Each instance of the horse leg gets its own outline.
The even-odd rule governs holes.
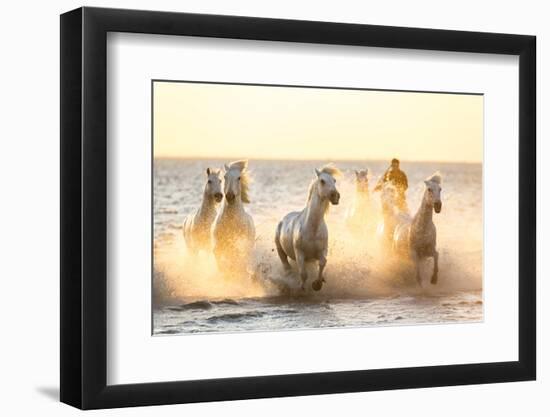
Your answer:
[[[187,235],[186,237],[185,235],[185,243],[188,255],[192,257],[196,257],[198,253],[198,251],[196,243],[191,235]]]
[[[276,235],[275,238],[275,242],[277,250],[278,255],[281,261],[286,272],[289,272],[291,269],[291,265],[289,264],[287,255],[282,247],[281,243],[280,242],[280,231],[282,224],[281,222],[277,227]]]
[[[304,254],[299,250],[295,249],[296,253],[296,261],[302,284],[301,286],[302,290],[305,290],[305,283],[307,280],[307,273]]]
[[[420,273],[420,259],[416,251],[412,249],[411,253],[411,257],[415,266],[415,268],[416,280],[419,286],[422,287],[422,281]]]
[[[326,254],[322,254],[319,259],[319,266],[318,279],[312,283],[312,288],[316,291],[317,291],[321,290],[323,282],[325,282],[323,275],[323,272],[326,265],[327,260],[326,258]]]
[[[439,255],[437,250],[434,250],[433,257],[434,262],[433,273],[431,280],[431,284],[435,285],[438,281],[438,261]]]

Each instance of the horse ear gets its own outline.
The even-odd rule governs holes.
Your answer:
[[[354,170],[354,172],[357,178],[359,175],[359,171],[358,170]]]
[[[318,178],[321,174],[321,171],[319,169],[315,168],[315,173]]]
[[[229,169],[230,169],[228,164],[226,163],[225,162],[224,167],[225,171],[229,171]]]
[[[431,183],[427,180],[424,181],[424,182],[426,186],[429,186],[430,184]]]
[[[209,167],[206,169],[206,174],[207,176],[211,175],[211,171]]]

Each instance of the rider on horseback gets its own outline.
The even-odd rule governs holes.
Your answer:
[[[408,212],[408,210],[405,193],[408,188],[408,180],[406,175],[400,168],[400,163],[398,159],[394,158],[391,162],[391,166],[387,169],[383,175],[379,180],[373,191],[380,191],[385,183],[389,183],[396,189],[397,199],[396,203],[398,208],[403,212]]]

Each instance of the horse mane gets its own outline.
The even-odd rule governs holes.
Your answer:
[[[436,172],[426,179],[426,181],[434,182],[435,183],[439,185],[441,185],[442,180],[442,176],[440,172],[438,171],[436,171]]]
[[[214,175],[219,176],[221,172],[221,170],[219,169],[208,167],[208,169],[210,173],[209,175]]]
[[[314,185],[315,185],[317,180],[315,179],[311,181],[310,184],[308,188],[308,196],[306,201],[306,205],[308,204],[312,197],[313,193]]]
[[[330,175],[334,177],[341,176],[342,174],[342,172],[332,163],[330,163],[325,165],[320,169],[318,170],[322,173],[325,173]]]
[[[227,171],[234,169],[239,170],[241,174],[241,178],[240,182],[241,186],[241,201],[244,203],[250,203],[250,198],[249,194],[251,181],[251,178],[247,169],[248,165],[248,160],[240,160],[229,163],[226,167]]]

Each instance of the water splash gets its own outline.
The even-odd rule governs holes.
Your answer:
[[[446,246],[440,247],[440,278],[438,286],[431,286],[428,277],[433,264],[431,260],[426,260],[422,267],[424,286],[418,287],[414,275],[413,263],[382,249],[374,233],[358,239],[348,231],[344,223],[334,219],[339,213],[333,213],[328,222],[330,239],[327,267],[325,271],[326,283],[321,292],[315,293],[309,287],[306,292],[296,291],[291,295],[312,297],[316,299],[381,297],[408,294],[437,294],[481,289],[481,266],[480,253],[476,251],[451,252]],[[179,236],[160,245],[155,251],[154,300],[155,305],[176,303],[191,299],[204,299],[211,300],[274,296],[282,294],[273,283],[282,277],[300,282],[294,263],[290,278],[285,273],[275,251],[275,246],[270,236],[275,229],[276,223],[265,222],[257,227],[258,233],[254,255],[254,273],[220,273],[211,254],[203,252],[194,257],[187,253],[183,239]],[[315,262],[308,265],[308,287],[316,275],[317,267]]]
[[[417,286],[412,264],[405,259],[395,257],[380,246],[375,233],[353,235],[346,226],[345,217],[355,192],[353,171],[358,165],[352,162],[337,164],[346,174],[338,183],[342,204],[330,208],[327,219],[329,230],[329,254],[325,273],[326,283],[320,292],[313,292],[310,286],[316,274],[316,265],[309,265],[308,289],[304,292],[299,290],[283,296],[274,281],[285,274],[275,249],[274,232],[279,219],[289,211],[302,209],[306,198],[307,188],[316,162],[295,162],[252,161],[255,178],[251,193],[254,202],[246,207],[255,220],[257,235],[252,273],[219,273],[212,254],[204,253],[192,258],[187,252],[181,233],[181,220],[194,206],[193,201],[200,198],[195,185],[188,180],[199,167],[196,162],[175,161],[165,164],[155,161],[155,241],[153,291],[153,303],[159,315],[154,324],[164,334],[183,332],[209,331],[247,330],[286,328],[337,326],[343,323],[398,323],[472,320],[480,318],[482,279],[482,244],[481,165],[452,165],[439,167],[444,174],[442,213],[433,217],[437,227],[440,258],[439,283],[434,287],[428,282],[433,261],[429,260],[422,266],[424,287]],[[423,179],[434,171],[434,164],[413,164],[404,167],[409,175],[408,203],[412,214],[417,210],[423,191]],[[379,194],[372,194],[375,207],[379,207]],[[250,312],[263,312],[262,318],[250,316]],[[298,282],[298,275],[293,263],[292,277]],[[238,314],[225,321],[224,314]],[[377,166],[371,163],[371,172],[377,172]],[[197,186],[203,177],[197,176]],[[295,311],[287,314],[280,311]],[[169,326],[179,326],[177,330]]]

